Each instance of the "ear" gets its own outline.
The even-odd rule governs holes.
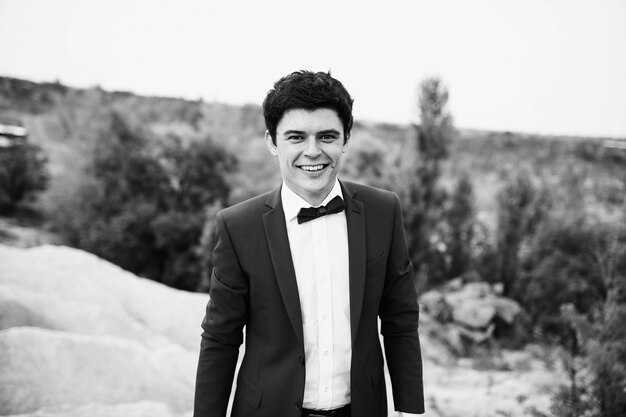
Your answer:
[[[277,148],[272,139],[271,135],[268,130],[266,130],[265,135],[265,141],[268,148],[270,152],[273,156],[277,156],[278,152]]]

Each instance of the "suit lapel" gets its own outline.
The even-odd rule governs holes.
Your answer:
[[[279,187],[271,192],[266,200],[266,205],[272,209],[263,216],[264,227],[272,261],[276,277],[280,291],[289,319],[300,342],[303,342],[303,334],[301,310],[296,278],[290,248],[283,210],[280,198],[280,191],[281,187]]]
[[[280,195],[280,186],[268,195],[266,205],[272,209],[263,216],[265,232],[276,277],[283,301],[290,321],[299,340],[303,342],[303,335],[301,309],[296,279]],[[361,315],[364,292],[366,266],[366,252],[365,213],[363,203],[353,198],[356,194],[350,189],[349,184],[341,183],[346,206],[345,211],[347,223],[349,262],[349,278],[351,333],[352,341],[354,343]]]
[[[349,262],[350,309],[351,331],[352,342],[354,343],[361,315],[364,293],[366,265],[366,244],[365,221],[365,213],[363,203],[353,198],[355,194],[350,188],[348,184],[341,183],[345,201],[348,238]]]

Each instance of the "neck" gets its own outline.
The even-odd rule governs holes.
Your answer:
[[[333,188],[330,189],[317,195],[302,195],[298,194],[300,197],[313,206],[319,206],[329,194],[332,189]]]
[[[288,187],[293,193],[297,195],[304,200],[309,204],[313,206],[319,206],[327,197],[333,189],[335,185],[335,180],[327,188],[322,190],[318,193],[308,193],[301,190],[295,190],[291,187],[284,181],[284,185]]]

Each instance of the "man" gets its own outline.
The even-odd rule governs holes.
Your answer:
[[[268,150],[277,158],[283,180],[282,186],[270,192],[221,211],[217,217],[217,241],[213,254],[214,268],[211,282],[210,299],[204,321],[195,395],[194,417],[225,416],[244,326],[246,330],[245,354],[239,371],[232,409],[232,416],[294,417],[331,415],[337,417],[375,417],[387,415],[383,360],[378,334],[379,316],[396,409],[406,416],[424,412],[421,357],[418,335],[418,309],[398,199],[393,193],[336,179],[343,155],[346,151],[352,125],[352,99],[341,83],[329,74],[299,71],[278,80],[263,102]]]

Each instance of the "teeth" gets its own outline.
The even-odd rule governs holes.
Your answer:
[[[318,171],[323,169],[324,165],[320,164],[319,165],[309,166],[307,165],[300,167],[304,170],[310,172]]]

